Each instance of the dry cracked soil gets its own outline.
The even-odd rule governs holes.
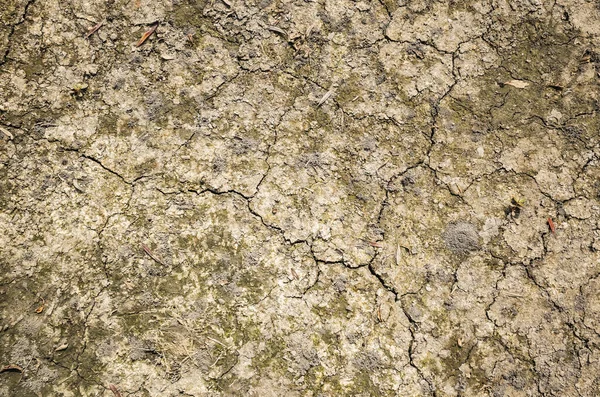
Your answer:
[[[600,393],[600,5],[593,0],[311,0],[0,0],[0,396],[484,396],[544,396],[599,397]]]

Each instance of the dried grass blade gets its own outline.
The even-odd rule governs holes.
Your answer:
[[[334,92],[334,90],[332,89],[328,90],[318,103],[317,106],[318,107],[319,107],[327,101],[331,96]]]
[[[158,263],[164,266],[166,266],[164,262],[162,261],[155,255],[153,253],[146,245],[142,244],[142,248],[148,256]]]
[[[4,128],[0,127],[0,132],[4,133],[5,135],[9,137],[9,138],[11,141],[14,137],[12,133],[8,130]]]

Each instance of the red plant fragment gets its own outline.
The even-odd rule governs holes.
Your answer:
[[[138,47],[145,43],[148,38],[155,32],[158,26],[158,23],[151,28],[143,34],[139,41],[137,42],[136,46]]]
[[[550,229],[553,234],[554,234],[556,230],[554,222],[553,222],[551,217],[548,217],[547,222]]]

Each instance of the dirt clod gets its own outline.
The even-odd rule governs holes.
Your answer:
[[[450,223],[445,230],[443,236],[445,243],[450,250],[457,253],[463,253],[479,249],[479,238],[476,227],[472,224],[467,222],[457,222],[455,223]]]

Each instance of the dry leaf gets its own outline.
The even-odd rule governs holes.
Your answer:
[[[158,23],[156,23],[156,24],[142,35],[141,39],[137,42],[136,46],[138,47],[142,45],[156,30],[158,26]]]
[[[502,84],[504,85],[508,85],[521,89],[526,87],[530,85],[530,83],[522,80],[511,80],[504,83]]]
[[[267,29],[274,32],[278,33],[282,35],[286,38],[288,37],[288,34],[282,29],[278,27],[274,26],[267,26]]]
[[[17,365],[11,364],[13,365],[7,365],[1,368],[0,369],[0,373],[7,372],[23,372],[23,368]]]
[[[67,349],[69,345],[67,344],[69,343],[66,343],[60,346],[55,349],[56,352],[61,351],[63,351]]]

